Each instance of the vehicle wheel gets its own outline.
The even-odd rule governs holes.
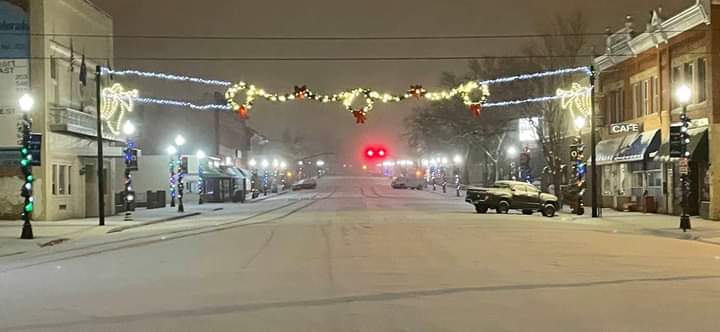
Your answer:
[[[482,214],[483,214],[487,213],[488,209],[488,207],[487,206],[483,206],[478,204],[479,205],[475,205],[476,211],[477,213]]]
[[[577,209],[576,212],[577,215],[584,215],[584,207],[581,207]]]
[[[501,200],[498,204],[498,208],[497,206],[496,211],[498,214],[507,214],[510,208],[510,206],[509,202],[505,200]]]
[[[554,217],[556,210],[555,206],[551,204],[546,204],[542,212],[543,216],[548,217]]]
[[[533,210],[529,210],[525,209],[527,210],[522,210],[522,213],[525,215],[532,215],[534,211]]]

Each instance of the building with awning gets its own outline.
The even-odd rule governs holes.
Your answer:
[[[660,9],[651,10],[650,20],[638,22],[630,16],[626,17],[624,27],[606,38],[607,53],[594,59],[595,68],[598,72],[596,87],[596,103],[604,128],[600,129],[601,140],[596,146],[604,206],[618,209],[677,214],[681,212],[680,204],[683,187],[680,182],[681,172],[688,171],[689,183],[687,213],[720,220],[720,178],[720,154],[713,153],[713,146],[720,144],[720,117],[714,111],[720,104],[720,93],[713,83],[718,76],[713,64],[720,63],[720,54],[711,50],[717,50],[718,31],[711,19],[711,14],[720,10],[720,4],[714,1],[699,1],[667,18]],[[670,127],[681,121],[680,117],[684,110],[692,121],[689,130],[689,167],[680,167],[677,158],[670,158]],[[681,105],[674,99],[674,92],[678,86],[688,86],[692,96],[686,105]]]

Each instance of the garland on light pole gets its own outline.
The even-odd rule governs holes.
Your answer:
[[[21,189],[21,195],[24,199],[24,202],[21,217],[24,222],[21,237],[23,239],[33,239],[34,237],[31,224],[31,219],[34,208],[33,185],[34,181],[34,177],[32,173],[32,166],[33,162],[30,150],[31,133],[32,121],[26,111],[22,116],[21,125],[22,145],[20,149],[20,163],[21,169],[24,179],[24,183]]]

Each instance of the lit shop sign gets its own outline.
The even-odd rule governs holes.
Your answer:
[[[609,127],[610,134],[619,134],[631,132],[639,132],[640,130],[640,125],[635,123],[618,123],[614,124],[611,124]]]

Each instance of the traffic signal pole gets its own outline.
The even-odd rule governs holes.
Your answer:
[[[595,92],[596,86],[596,74],[594,66],[590,66],[591,73],[590,77],[591,97],[591,117],[590,121],[591,135],[591,169],[592,173],[591,178],[591,188],[592,186],[591,194],[592,214],[592,218],[597,218],[601,216],[602,211],[599,205],[598,192],[598,172],[596,151],[597,139],[596,112]]]
[[[98,208],[99,226],[105,226],[105,204],[104,195],[105,191],[104,174],[104,157],[103,150],[102,131],[101,108],[101,66],[97,64],[95,73],[96,79],[96,104],[97,148],[97,171],[98,193]]]

